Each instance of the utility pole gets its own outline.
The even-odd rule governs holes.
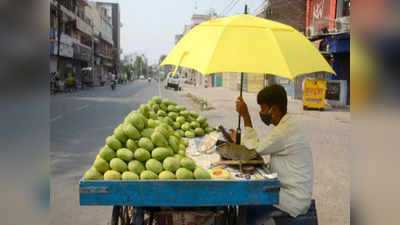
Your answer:
[[[60,48],[61,30],[61,7],[59,1],[61,0],[57,0],[57,34],[57,72],[58,72],[60,77],[61,77],[60,68]]]
[[[274,75],[266,74],[265,73],[265,78],[268,82],[267,81],[268,85],[269,86],[273,84],[276,84],[276,81]],[[268,19],[269,14],[268,12],[268,8],[271,7],[271,1],[269,0],[267,0],[264,8],[264,18],[267,19]]]
[[[92,65],[91,68],[91,74],[92,79],[93,83],[95,79],[93,78],[95,77],[94,74],[94,38],[95,40],[94,33],[94,27],[93,20],[91,25],[92,29],[92,36],[91,34],[92,39],[91,46],[92,46],[92,50],[91,65]]]

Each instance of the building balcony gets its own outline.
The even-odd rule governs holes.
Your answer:
[[[79,3],[85,6],[88,6],[89,5],[88,0],[78,0]]]
[[[82,17],[78,16],[76,20],[76,28],[82,32],[88,34],[88,35],[92,35],[93,31],[90,20],[85,19],[87,20],[82,19]],[[85,18],[84,15],[83,18]]]
[[[104,51],[97,51],[99,50],[95,51],[96,55],[100,56],[102,58],[111,60],[113,59],[112,55],[109,54]]]

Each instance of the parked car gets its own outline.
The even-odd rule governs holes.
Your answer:
[[[172,72],[170,72],[167,77],[167,83],[166,88],[174,88],[176,91],[181,90],[181,76],[178,74],[174,74],[176,75],[172,76]]]
[[[144,75],[142,75],[138,78],[141,80],[145,80],[145,79]]]

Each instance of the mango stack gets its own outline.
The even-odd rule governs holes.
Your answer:
[[[188,142],[187,138],[191,138],[204,135],[214,130],[208,124],[204,116],[200,116],[194,111],[189,111],[173,102],[167,99],[161,99],[156,96],[146,104],[142,104],[139,109],[130,112],[121,124],[115,128],[112,136],[107,137],[105,146],[101,148],[91,168],[86,172],[84,176],[86,180],[146,180],[197,179],[211,179],[210,174],[204,169],[196,166],[195,162],[191,158],[187,157],[185,153]]]

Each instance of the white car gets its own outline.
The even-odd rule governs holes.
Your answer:
[[[142,74],[139,78],[141,80],[145,80],[145,78]]]
[[[166,88],[174,88],[177,92],[177,90],[181,90],[181,78],[179,74],[174,74],[176,75],[172,76],[172,72],[170,72],[167,77],[167,83]]]

